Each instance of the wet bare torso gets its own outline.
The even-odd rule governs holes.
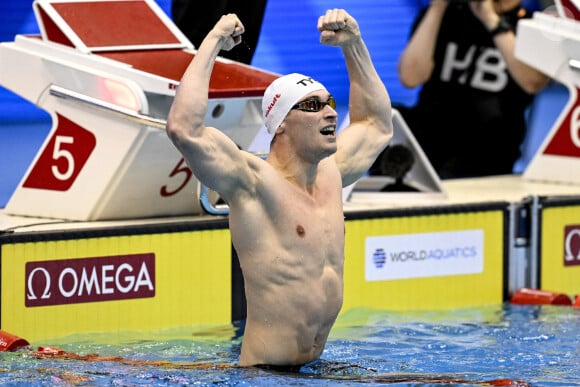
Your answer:
[[[248,312],[239,365],[244,366],[261,364],[278,365],[301,365],[316,359],[321,355],[331,328],[342,305],[344,246],[344,220],[342,207],[341,180],[336,168],[321,168],[314,189],[309,193],[289,182],[268,166],[263,172],[254,198],[241,198],[238,204],[232,202],[230,213],[230,226],[234,246],[239,257],[244,277]]]

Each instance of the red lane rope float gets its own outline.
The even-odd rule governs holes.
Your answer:
[[[530,305],[572,305],[572,302],[569,296],[563,293],[542,290],[538,289],[522,288],[512,295],[510,302],[513,304]]]
[[[19,337],[11,334],[7,332],[0,330],[0,352],[13,351],[23,347],[29,346],[29,344],[26,340]]]
[[[355,375],[328,375],[293,372],[283,372],[271,371],[276,373],[301,377],[359,382],[377,382],[389,384],[406,382],[411,383],[466,384],[485,386],[514,387],[531,387],[531,384],[524,381],[511,379],[500,379],[481,381],[472,381],[457,379],[452,376],[446,375],[402,374],[377,374]],[[90,354],[82,355],[49,346],[39,346],[36,351],[31,350],[31,354],[39,359],[53,359],[72,360],[88,362],[113,362],[126,365],[137,366],[148,366],[175,369],[193,369],[216,370],[238,368],[238,366],[233,364],[195,363],[179,363],[161,360],[132,360],[117,356],[101,356],[97,354]],[[0,330],[0,351],[13,351],[24,348],[31,347],[27,341],[10,333]],[[85,381],[81,375],[64,375],[66,380]]]
[[[132,360],[117,356],[101,356],[97,354],[91,354],[81,355],[52,347],[44,347],[40,346],[37,351],[32,351],[33,356],[42,359],[52,359],[75,360],[89,362],[113,362],[126,365],[141,366],[150,366],[167,368],[186,369],[224,369],[237,367],[231,364],[197,363],[181,363],[159,360]]]
[[[521,380],[507,379],[499,379],[482,381],[478,381],[459,379],[446,375],[412,374],[387,374],[365,375],[346,375],[342,376],[334,375],[304,374],[297,373],[296,377],[305,376],[315,379],[323,379],[369,383],[393,384],[406,383],[416,383],[434,385],[439,385],[452,384],[450,385],[465,384],[483,386],[512,387],[533,387],[530,383]],[[287,372],[283,375],[289,375]]]
[[[114,362],[129,365],[152,366],[168,368],[195,369],[223,369],[235,367],[234,365],[230,364],[196,363],[180,363],[158,360],[131,360],[116,356],[102,356],[95,354],[80,355],[72,352],[68,352],[54,347],[47,347],[39,346],[37,351],[32,350],[30,351],[33,356],[44,359],[53,359],[76,360],[88,362]],[[0,330],[0,352],[15,351],[19,349],[28,347],[31,345],[24,339],[2,330]]]

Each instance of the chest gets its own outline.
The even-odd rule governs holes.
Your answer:
[[[316,189],[314,193],[310,194],[290,186],[279,191],[272,202],[274,213],[285,215],[273,217],[277,229],[284,230],[289,239],[309,244],[322,244],[328,241],[341,241],[344,235],[344,218],[342,206],[342,199],[340,188],[323,187]]]

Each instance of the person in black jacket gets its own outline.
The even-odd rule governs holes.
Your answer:
[[[454,178],[509,174],[520,155],[520,146],[526,131],[525,111],[533,99],[533,95],[541,90],[549,81],[548,77],[518,60],[514,54],[516,22],[527,15],[519,0],[432,0],[429,6],[422,10],[414,24],[412,35],[399,60],[398,72],[402,85],[411,88],[422,86],[417,104],[409,109],[400,108],[403,116],[441,178]]]

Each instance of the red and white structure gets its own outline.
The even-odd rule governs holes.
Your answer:
[[[516,45],[516,55],[520,60],[541,71],[568,88],[570,97],[566,105],[524,173],[526,179],[561,183],[580,184],[580,0],[555,0],[556,13],[535,13],[531,19],[521,20],[518,25]]]
[[[6,206],[6,214],[79,220],[121,219],[194,214],[203,212],[198,202],[199,185],[164,131],[166,117],[182,75],[195,53],[194,47],[153,0],[34,0],[33,7],[42,34],[33,36],[16,35],[14,42],[0,43],[0,84],[50,113],[53,124],[49,134]],[[247,149],[262,129],[261,98],[266,87],[278,75],[220,58],[215,65],[210,85],[207,123],[221,129],[243,149]]]

